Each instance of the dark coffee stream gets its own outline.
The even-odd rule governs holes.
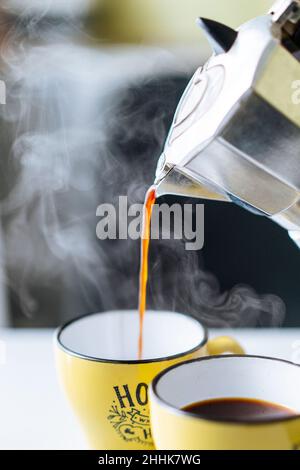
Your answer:
[[[138,353],[138,357],[140,361],[142,359],[143,351],[143,329],[144,319],[146,308],[146,299],[148,275],[148,264],[149,248],[150,238],[151,218],[153,207],[155,203],[156,197],[156,186],[151,186],[146,194],[143,212],[141,247],[140,272],[139,283],[139,330]]]

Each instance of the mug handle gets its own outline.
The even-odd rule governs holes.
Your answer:
[[[219,336],[208,341],[207,346],[207,350],[209,355],[213,356],[218,355],[225,353],[229,353],[241,355],[245,355],[245,351],[238,341],[233,338],[229,336]]]

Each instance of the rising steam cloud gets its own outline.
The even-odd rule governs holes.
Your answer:
[[[118,194],[129,195],[129,202],[142,202],[147,187],[152,183],[155,168],[181,89],[185,84],[185,79],[165,78],[174,73],[174,63],[171,55],[163,51],[149,51],[142,54],[129,52],[116,58],[112,52],[99,51],[78,45],[78,24],[71,23],[68,29],[49,26],[44,37],[40,30],[40,21],[45,19],[45,12],[28,16],[28,12],[2,24],[1,66],[7,86],[7,105],[1,109],[2,167],[6,176],[1,195],[1,213],[3,225],[7,282],[18,297],[22,310],[28,315],[37,317],[50,307],[54,324],[68,317],[98,309],[136,308],[138,295],[139,242],[130,240],[99,242],[96,238],[96,207],[103,202],[116,202]],[[181,242],[157,241],[151,248],[152,264],[149,289],[149,307],[188,312],[198,316],[209,326],[234,326],[279,325],[284,319],[284,305],[279,298],[271,295],[259,296],[249,287],[239,285],[227,292],[221,292],[216,278],[200,267],[197,254],[185,251]],[[155,77],[155,69],[164,71],[160,79]],[[38,293],[45,291],[45,298]]]

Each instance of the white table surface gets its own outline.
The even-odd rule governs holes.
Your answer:
[[[73,414],[69,407],[57,381],[55,370],[53,352],[53,330],[17,330],[1,329],[0,334],[0,449],[86,449],[84,437]],[[249,354],[267,355],[286,359],[300,364],[300,329],[281,329],[257,330],[246,329],[231,331],[222,329],[222,334],[233,334],[244,346]],[[214,336],[220,332],[212,330],[210,336]]]

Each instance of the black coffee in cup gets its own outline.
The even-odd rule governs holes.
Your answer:
[[[220,398],[218,399],[211,399],[191,404],[183,408],[183,410],[204,418],[217,420],[244,421],[258,421],[279,419],[296,416],[298,414],[293,410],[284,406],[270,402],[255,399],[241,398]]]

